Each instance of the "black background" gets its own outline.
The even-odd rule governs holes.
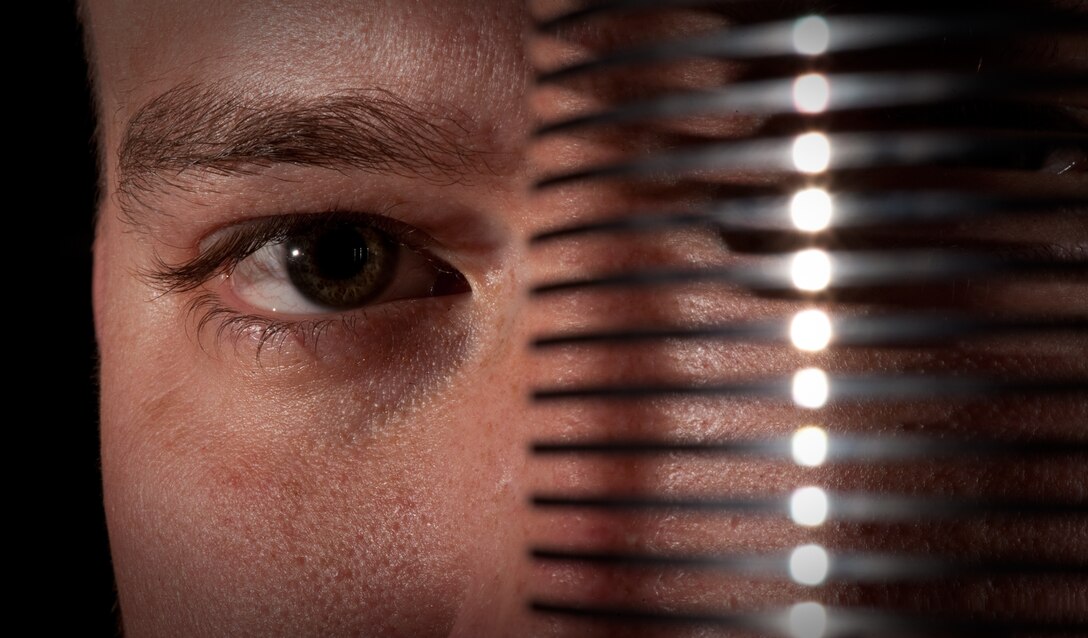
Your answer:
[[[91,272],[95,186],[92,107],[74,1],[35,3],[41,36],[27,38],[32,47],[21,64],[16,55],[13,64],[27,72],[26,82],[17,82],[10,99],[28,111],[26,121],[13,116],[15,139],[29,133],[32,139],[18,145],[27,155],[13,154],[18,165],[9,192],[17,210],[8,213],[27,226],[21,248],[29,254],[20,259],[29,265],[21,282],[32,290],[23,300],[9,301],[9,319],[16,322],[9,335],[16,347],[32,347],[32,359],[22,382],[38,389],[47,402],[30,400],[31,412],[43,418],[26,429],[40,453],[10,460],[14,466],[30,462],[42,479],[29,493],[32,503],[29,548],[44,542],[44,550],[30,550],[25,557],[43,587],[26,589],[55,613],[57,617],[35,619],[40,609],[10,609],[40,629],[51,626],[74,627],[81,636],[117,636],[114,591],[102,502],[99,461],[95,351],[91,304]],[[15,403],[28,403],[28,396],[14,396]],[[29,328],[42,331],[37,339]]]

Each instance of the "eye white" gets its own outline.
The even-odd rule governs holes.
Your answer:
[[[236,265],[230,276],[231,286],[235,295],[251,306],[272,313],[300,315],[324,314],[328,309],[305,298],[297,289],[290,279],[287,268],[287,252],[285,243],[272,243],[264,246]]]

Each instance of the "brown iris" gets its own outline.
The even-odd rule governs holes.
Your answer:
[[[303,296],[314,303],[333,309],[355,308],[373,300],[385,290],[393,278],[400,246],[385,234],[373,228],[347,222],[336,222],[305,231],[291,237],[285,242],[287,271],[292,283]]]

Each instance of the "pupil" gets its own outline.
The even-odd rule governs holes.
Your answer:
[[[329,230],[318,236],[313,244],[311,257],[316,275],[329,280],[343,280],[358,276],[366,267],[370,257],[369,250],[365,239],[353,228],[347,227]]]
[[[338,309],[360,307],[378,297],[388,286],[396,269],[398,246],[378,230],[356,223],[336,223],[331,225],[300,232],[285,242],[287,272],[294,287],[305,298],[322,306]]]

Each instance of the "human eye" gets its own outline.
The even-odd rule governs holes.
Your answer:
[[[166,293],[195,293],[191,309],[200,315],[200,327],[216,326],[216,334],[255,335],[259,348],[289,335],[308,343],[332,328],[356,329],[366,308],[469,293],[471,289],[464,275],[434,253],[433,242],[422,231],[387,216],[335,211],[315,214],[289,214],[247,220],[216,230],[200,241],[196,257],[177,265],[161,264],[151,276]]]

